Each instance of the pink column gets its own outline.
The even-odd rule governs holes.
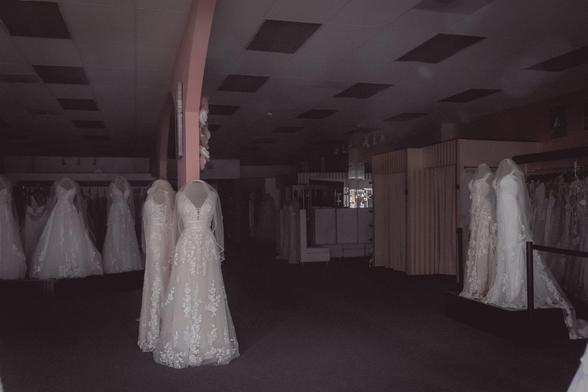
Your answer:
[[[216,0],[194,0],[191,8],[189,21],[176,62],[176,70],[173,85],[170,89],[175,93],[177,84],[180,80],[183,84],[184,98],[184,129],[183,158],[178,160],[178,186],[182,185],[189,181],[199,179],[200,175],[199,164],[199,111],[205,65]]]

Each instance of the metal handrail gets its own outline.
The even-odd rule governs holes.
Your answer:
[[[534,309],[534,259],[533,250],[559,254],[577,257],[588,258],[588,252],[567,249],[534,244],[532,241],[526,241],[526,262],[527,284],[527,312],[532,316]]]

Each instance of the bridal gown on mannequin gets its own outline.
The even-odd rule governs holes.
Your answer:
[[[24,249],[28,260],[30,262],[41,234],[47,221],[48,215],[44,205],[38,205],[36,200],[33,196],[32,199],[31,204],[26,207],[23,229]]]
[[[464,287],[461,296],[476,299],[480,299],[485,296],[494,279],[496,265],[495,254],[495,196],[491,185],[494,177],[487,164],[479,165],[473,178],[469,183],[470,195],[472,202],[470,210],[470,236],[466,262],[466,268],[464,280]]]
[[[497,203],[496,208],[497,231],[496,254],[496,276],[485,300],[488,303],[506,308],[523,309],[527,307],[526,278],[526,242],[533,240],[528,222],[529,204],[524,175],[520,168],[510,159],[506,159],[501,162],[497,171],[493,185],[496,190]],[[534,252],[534,295],[535,307],[542,308],[554,307],[563,309],[565,316],[565,320],[571,338],[588,336],[585,322],[576,320],[574,310],[550,272],[545,266],[539,254]]]
[[[134,206],[132,189],[127,180],[121,177],[117,177],[110,185],[108,195],[109,200],[107,228],[103,250],[104,273],[118,273],[143,269],[142,261],[136,234],[135,223],[133,216]]]
[[[17,218],[15,212],[12,199],[12,188],[8,180],[0,175],[0,279],[20,279],[25,277],[26,271],[26,263],[21,241]]]
[[[142,351],[153,351],[159,338],[161,314],[160,315],[161,305],[169,278],[169,273],[175,245],[174,238],[175,223],[174,218],[174,208],[175,192],[169,183],[164,180],[156,180],[148,191],[148,195],[143,208],[143,221],[144,247],[146,258],[139,331],[138,344]]]
[[[101,256],[91,240],[83,212],[81,197],[78,185],[72,179],[64,178],[55,182],[52,189],[52,195],[48,204],[49,217],[33,254],[31,265],[31,277],[44,279],[57,278],[78,278],[93,275],[102,274]]]
[[[155,362],[176,368],[182,368],[210,364],[221,365],[226,364],[239,355],[237,338],[228,305],[222,276],[221,263],[224,258],[224,246],[222,216],[219,197],[215,190],[203,181],[194,181],[184,186],[176,195],[176,210],[178,234],[167,293],[162,310],[162,322],[160,338],[154,353]]]

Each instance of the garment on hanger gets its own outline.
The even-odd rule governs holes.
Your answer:
[[[27,261],[30,263],[37,244],[48,218],[48,214],[45,205],[39,205],[35,197],[31,195],[31,204],[26,206],[23,229],[24,249],[27,257]]]
[[[21,279],[25,277],[27,267],[21,241],[17,218],[15,212],[12,195],[12,187],[9,181],[0,175],[0,279]]]
[[[142,302],[139,326],[139,333],[138,344],[142,351],[153,351],[159,338],[161,322],[161,306],[169,278],[169,274],[175,246],[174,237],[175,226],[174,213],[175,192],[169,183],[164,180],[156,180],[150,188],[143,209],[143,227],[144,249],[146,258],[142,297]]]
[[[506,308],[523,309],[527,308],[526,275],[526,241],[533,241],[528,218],[530,207],[524,175],[520,168],[510,159],[505,159],[500,164],[493,183],[496,193],[497,202],[496,213],[497,228],[496,259],[497,264],[495,280],[485,300],[488,303]],[[566,324],[569,331],[570,338],[576,338],[588,336],[588,327],[583,320],[576,320],[574,309],[549,270],[545,266],[539,253],[534,252],[534,296],[535,306],[539,308],[560,308],[564,311]]]
[[[88,230],[87,221],[84,215],[79,187],[74,181],[68,178],[62,178],[54,183],[50,200],[47,205],[49,216],[37,245],[31,261],[31,277],[43,279],[58,278],[77,278],[92,275],[102,274],[102,267],[101,256],[92,241]]]
[[[239,355],[237,338],[228,305],[222,276],[221,263],[224,258],[224,238],[221,207],[218,195],[212,187],[203,181],[194,181],[184,186],[176,195],[177,240],[166,298],[162,308],[161,333],[154,355],[155,362],[176,368],[214,364],[219,365],[226,364]]]
[[[496,202],[492,183],[494,176],[487,164],[479,165],[473,178],[469,184],[471,202],[470,215],[470,237],[466,261],[466,269],[464,277],[464,288],[460,295],[469,298],[480,299],[484,297],[492,284],[496,271],[495,245],[496,239]]]
[[[114,180],[109,186],[108,195],[108,210],[107,229],[103,249],[104,273],[118,273],[139,270],[143,268],[141,255],[137,239],[134,217],[134,205],[132,188],[125,178],[118,176]]]

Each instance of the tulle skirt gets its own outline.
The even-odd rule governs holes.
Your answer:
[[[191,366],[228,364],[231,360],[239,356],[237,339],[225,292],[220,259],[211,230],[195,231],[189,229],[184,231],[177,244],[165,301],[162,311],[162,327],[159,341],[154,354],[155,362],[175,368],[183,368]]]

